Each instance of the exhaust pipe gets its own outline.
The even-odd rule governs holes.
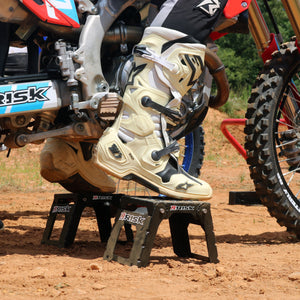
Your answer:
[[[116,44],[130,43],[135,44],[139,43],[143,35],[143,33],[144,29],[140,27],[134,26],[127,26],[122,24],[118,24],[120,25],[113,27],[107,31],[103,39],[103,43]]]
[[[217,87],[217,95],[215,96],[210,96],[209,105],[209,107],[213,108],[217,108],[223,105],[227,102],[229,95],[229,85],[227,77],[225,70],[225,67],[219,57],[211,50],[207,48],[205,50],[205,64],[208,68],[210,73],[213,77],[216,83]]]

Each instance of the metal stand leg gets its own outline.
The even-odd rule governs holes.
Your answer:
[[[47,222],[42,239],[42,244],[46,244],[55,245],[59,247],[69,247],[74,241],[80,220],[83,211],[85,207],[91,207],[95,210],[101,242],[106,242],[109,238],[112,226],[110,221],[111,215],[111,205],[119,207],[119,203],[120,195],[114,194],[116,195],[89,194],[85,195],[79,194],[55,194],[54,199]],[[54,224],[58,215],[64,215],[65,218],[63,227],[59,239],[55,240],[51,239],[51,235],[53,230]]]

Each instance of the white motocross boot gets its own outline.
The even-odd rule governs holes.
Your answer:
[[[145,31],[142,41],[134,48],[134,68],[132,72],[123,97],[123,106],[119,115],[112,127],[108,128],[98,142],[94,156],[95,163],[105,171],[119,178],[136,181],[161,194],[180,199],[209,199],[212,195],[212,189],[208,184],[189,175],[179,167],[175,153],[179,150],[178,143],[169,140],[166,129],[166,122],[169,118],[174,121],[178,115],[182,96],[188,91],[199,77],[202,71],[204,58],[204,45],[191,43],[190,38],[184,34],[177,31],[159,27],[149,27]]]

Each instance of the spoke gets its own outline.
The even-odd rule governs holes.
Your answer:
[[[294,140],[280,144],[281,145],[276,145],[276,148],[280,148],[290,144],[294,144],[300,140],[300,139],[294,139]]]
[[[285,159],[281,160],[278,160],[278,163],[281,164],[289,161],[289,159]]]
[[[290,114],[291,115],[294,109],[293,104],[291,108],[290,103],[292,103],[297,104],[299,107],[299,96],[297,99],[294,95],[296,94],[299,95],[297,90],[294,84],[289,83],[287,90],[283,95],[285,100],[284,101],[284,111],[282,110],[282,106],[279,110],[282,116],[287,121],[289,121],[288,124],[284,124],[287,125],[289,127],[291,127],[294,122],[292,118],[291,120]]]
[[[296,172],[300,170],[300,167],[297,168],[292,171],[290,171],[288,172],[283,174],[283,176],[286,176],[292,173]]]
[[[287,183],[288,187],[289,186],[291,182],[294,177],[296,172],[294,172],[296,170],[293,170],[293,173],[292,175]]]
[[[294,81],[292,81],[293,83],[289,83],[289,87],[290,87],[293,93],[293,95],[296,95],[298,98],[297,98],[294,96],[294,98],[297,102],[297,99],[299,99],[300,95],[297,88],[295,84],[294,85]],[[299,74],[297,72],[296,77],[300,80]]]
[[[292,126],[292,125],[277,119],[276,118],[276,122],[287,127],[297,128],[295,127],[297,126]],[[291,119],[290,121],[292,122]]]
[[[151,196],[150,191],[148,188],[145,188],[144,193],[147,192],[147,196]]]
[[[128,181],[127,184],[127,194],[129,194],[129,187],[130,181]]]
[[[285,158],[287,159],[278,160],[279,165],[280,164],[285,162],[289,163],[288,162],[294,159],[292,158]]]
[[[279,164],[290,161],[292,159],[290,158],[285,158],[287,159],[278,160],[278,162]]]
[[[117,183],[116,192],[119,193],[120,189],[120,181],[122,180],[118,179]]]
[[[294,91],[293,92],[285,93],[282,95],[288,97],[295,102],[299,103],[300,101],[293,95],[291,94],[294,93],[294,92],[298,94],[295,88],[293,87],[290,88]]]
[[[284,93],[284,95],[288,95],[287,94],[294,100],[299,102],[299,100],[298,100],[300,95],[295,84],[296,83],[292,83],[295,81],[293,81],[289,83],[288,86],[290,90],[288,90],[288,91]],[[300,80],[299,74],[297,74],[296,77]],[[298,96],[298,98],[295,97]],[[289,91],[291,90],[292,92]],[[297,96],[294,96],[295,95]]]
[[[134,188],[135,192],[134,194],[136,197],[137,193],[137,183],[135,181],[135,187]]]

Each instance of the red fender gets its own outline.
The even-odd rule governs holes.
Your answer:
[[[244,11],[248,9],[251,2],[251,0],[228,0],[228,1],[224,9],[223,13],[226,18],[230,19],[238,15]]]
[[[229,19],[230,19],[238,15],[244,11],[248,9],[251,2],[251,0],[228,0],[228,1],[223,11],[224,16]],[[222,37],[223,36],[227,35],[227,33],[211,32],[210,37],[212,40],[216,40]]]

